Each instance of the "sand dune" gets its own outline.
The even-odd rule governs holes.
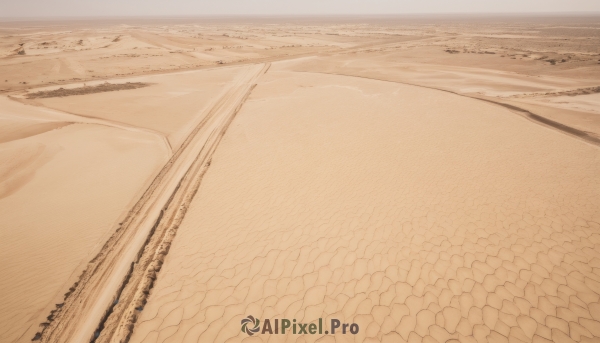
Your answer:
[[[4,309],[0,315],[0,341],[11,342],[16,340],[29,341],[56,303],[61,303],[63,293],[67,291],[87,262],[101,246],[113,227],[150,178],[167,159],[168,154],[161,140],[152,135],[87,124],[74,124],[5,143],[0,145],[0,214],[2,218],[0,260],[4,262],[0,267],[0,300]],[[60,122],[45,124],[61,126]]]
[[[600,337],[600,113],[597,89],[600,85],[600,48],[598,17],[389,17],[339,18],[128,18],[78,21],[0,21],[0,304],[0,342],[68,343],[213,342],[596,342]],[[290,318],[308,325],[322,318],[327,331],[333,318],[358,325],[352,334],[271,334],[241,330],[241,323]]]
[[[253,93],[226,136],[178,232],[147,305],[140,314],[131,342],[342,341],[395,342],[429,340],[489,341],[546,339],[550,341],[597,336],[598,277],[591,266],[598,262],[598,203],[600,156],[598,148],[521,119],[504,108],[437,91],[358,78],[278,71],[275,64]],[[332,317],[361,325],[357,336],[261,335],[245,339],[239,328],[240,319],[251,314],[259,318],[295,318],[304,323]]]
[[[435,65],[419,63],[391,62],[387,55],[385,60],[366,56],[360,58],[344,56],[333,56],[326,58],[306,58],[288,62],[293,70],[319,72],[337,75],[345,75],[410,84],[448,91],[476,98],[482,98],[522,108],[561,124],[591,133],[595,138],[600,139],[600,117],[596,112],[598,94],[583,94],[565,97],[562,93],[575,93],[583,84],[590,88],[600,82],[598,78],[583,80],[573,77],[546,75],[530,75],[495,69],[485,69],[478,66],[459,66]]]
[[[43,106],[87,117],[99,118],[141,127],[161,133],[167,137],[173,149],[177,149],[193,128],[202,118],[201,114],[206,111],[214,99],[219,97],[228,87],[239,79],[247,67],[241,66],[188,72],[184,72],[134,78],[119,81],[123,83],[127,81],[131,82],[148,83],[148,87],[113,92],[99,93],[66,97],[35,99]]]
[[[0,143],[2,143],[14,140],[25,138],[63,127],[64,126],[69,125],[69,123],[61,122],[52,122],[30,123],[16,123],[4,123],[2,130],[0,134]]]
[[[131,342],[241,341],[246,335],[239,331],[239,320],[249,314],[262,318],[296,318],[304,323],[332,317],[360,324],[361,331],[349,341],[397,342],[427,339],[443,342],[449,339],[487,341],[511,338],[529,341],[536,335],[552,341],[581,336],[595,337],[599,322],[595,315],[599,277],[589,268],[580,268],[597,262],[598,201],[600,154],[597,148],[521,119],[501,107],[426,89],[347,77],[278,72],[275,65],[254,92],[227,135],[177,235],[153,292],[134,332]],[[257,341],[334,341],[334,336],[261,336],[252,337]],[[335,341],[345,341],[343,336],[335,336]]]
[[[145,291],[143,282],[147,277],[147,269],[159,268],[163,256],[170,242],[163,242],[163,236],[170,237],[170,225],[178,226],[190,201],[194,196],[200,181],[222,136],[259,77],[268,69],[268,65],[255,65],[246,69],[241,78],[205,113],[202,119],[159,173],[125,217],[94,259],[88,265],[78,280],[78,284],[65,298],[64,304],[58,306],[51,320],[35,337],[43,341],[83,341],[99,336],[101,341],[106,334],[109,341],[113,335],[118,338],[126,337],[131,333],[126,329],[131,321],[127,312],[134,312],[139,295]],[[141,284],[141,290],[136,287],[135,281]],[[82,303],[88,304],[85,308],[80,307]],[[107,324],[98,324],[106,320]],[[112,313],[113,317],[106,317]]]

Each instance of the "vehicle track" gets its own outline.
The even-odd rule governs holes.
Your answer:
[[[40,325],[44,328],[33,339],[44,342],[126,342],[131,334],[138,312],[143,306],[172,241],[190,203],[198,189],[202,178],[209,166],[212,155],[231,122],[253,89],[259,77],[267,71],[271,64],[259,64],[248,68],[246,72],[211,108],[164,167],[105,244],[99,253],[91,260],[79,279],[65,295],[65,301],[52,311],[47,322]]]

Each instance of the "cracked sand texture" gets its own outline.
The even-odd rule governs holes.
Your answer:
[[[430,89],[350,77],[285,71],[285,63],[276,63],[262,79],[230,127],[179,230],[147,304],[141,313],[130,342],[375,342],[567,342],[597,341],[600,337],[600,148],[531,122],[499,106]],[[240,331],[240,320],[249,314],[259,318],[294,318],[303,323],[332,318],[361,325],[358,335],[258,335],[250,337]]]

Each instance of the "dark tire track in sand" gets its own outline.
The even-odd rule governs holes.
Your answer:
[[[186,210],[197,191],[203,176],[210,165],[210,159],[231,122],[256,84],[257,79],[268,70],[268,63],[249,67],[242,76],[212,107],[201,122],[194,129],[164,167],[105,244],[99,253],[91,260],[79,279],[65,295],[65,301],[48,315],[48,322],[40,324],[44,329],[33,338],[44,342],[127,341],[136,318],[136,309],[143,305],[155,279]]]

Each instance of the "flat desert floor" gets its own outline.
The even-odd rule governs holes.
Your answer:
[[[0,304],[0,342],[452,342],[600,342],[600,17],[464,17],[152,19],[0,23]],[[332,319],[359,325],[356,333],[243,333],[240,322],[249,316],[259,319],[294,319],[308,325],[322,320],[327,331]]]

